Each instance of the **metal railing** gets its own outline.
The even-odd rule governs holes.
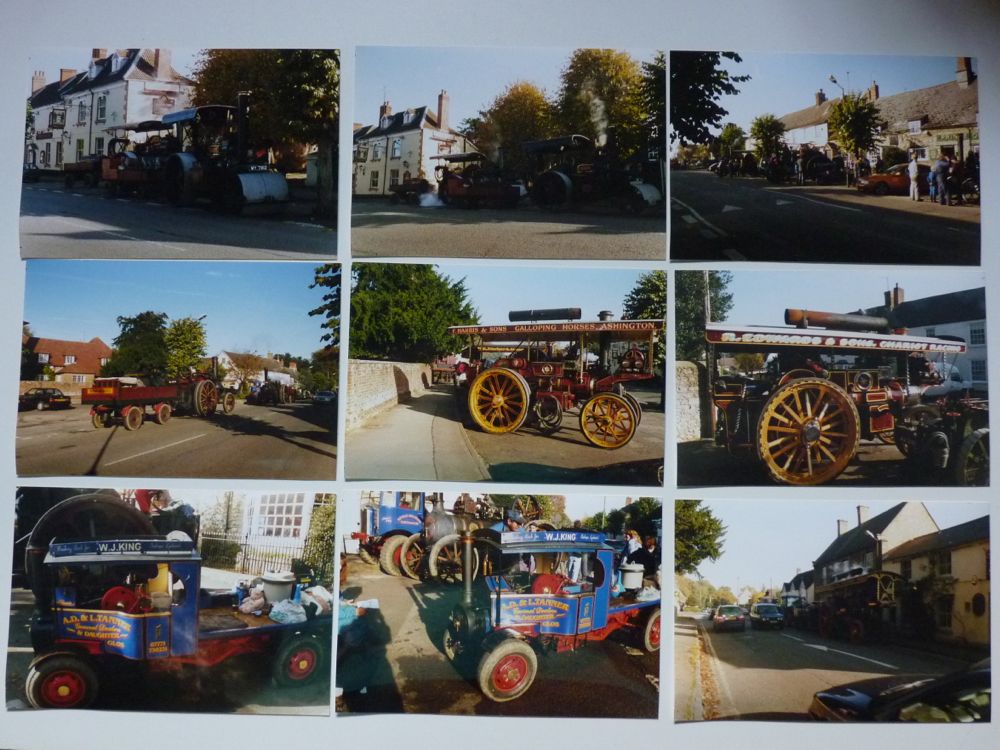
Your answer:
[[[258,576],[268,571],[292,571],[295,561],[303,561],[316,572],[317,580],[331,580],[333,569],[333,549],[317,543],[308,538],[303,540],[284,537],[274,537],[272,542],[258,537],[252,540],[248,535],[215,535],[202,533],[198,544],[204,566],[241,573],[249,577]]]

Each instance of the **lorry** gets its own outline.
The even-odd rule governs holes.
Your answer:
[[[140,512],[105,494],[67,499],[46,512],[31,532],[25,551],[25,571],[35,604],[29,626],[34,655],[24,683],[28,700],[36,708],[86,708],[97,699],[103,682],[121,676],[127,669],[144,668],[149,674],[186,665],[211,669],[238,655],[255,654],[270,661],[272,677],[279,686],[303,686],[326,674],[332,638],[332,613],[318,611],[301,623],[280,622],[238,610],[234,591],[201,589],[201,559],[195,541],[179,530],[163,536],[153,533],[148,519]]]
[[[502,532],[496,546],[499,561],[495,570],[481,578],[474,594],[472,570],[475,539],[470,532],[462,535],[464,597],[452,612],[443,635],[443,650],[451,662],[474,665],[478,685],[485,697],[497,702],[513,701],[528,692],[538,673],[539,653],[575,651],[590,642],[603,640],[622,628],[636,635],[647,654],[660,649],[660,591],[639,581],[626,588],[616,587],[615,552],[602,533],[572,530]]]
[[[385,573],[398,576],[402,574],[401,561],[402,546],[411,535],[419,534],[423,529],[426,506],[424,493],[414,492],[383,492],[369,494],[362,506],[360,530],[351,534],[351,538],[359,542],[359,556],[366,562],[373,565],[378,564]]]

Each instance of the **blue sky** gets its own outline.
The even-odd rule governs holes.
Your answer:
[[[447,264],[437,266],[439,272],[455,280],[465,277],[468,296],[478,311],[481,323],[486,324],[507,323],[509,310],[548,308],[580,307],[583,320],[596,320],[600,310],[611,310],[616,318],[621,318],[623,300],[635,285],[643,271],[639,269],[544,267],[526,264],[515,267],[499,266],[468,266]]]
[[[955,80],[956,57],[865,55],[831,55],[785,54],[740,52],[742,64],[723,59],[721,67],[735,75],[750,74],[751,80],[738,85],[739,95],[721,97],[719,105],[730,112],[722,122],[734,122],[748,131],[751,121],[760,114],[770,113],[778,117],[815,104],[815,92],[822,89],[830,100],[841,95],[841,89],[829,80],[832,74],[847,92],[866,90],[874,80],[879,84],[880,97]]]
[[[322,347],[321,317],[310,317],[307,312],[322,303],[322,289],[310,289],[316,264],[287,262],[106,261],[34,260],[27,262],[24,316],[36,336],[68,340],[88,340],[96,335],[110,345],[119,332],[117,316],[132,316],[148,310],[165,313],[172,319],[204,316],[209,356],[223,350],[285,353],[306,357]]]
[[[461,48],[358,47],[356,57],[356,95],[354,120],[363,124],[373,124],[377,119],[380,105],[386,98],[391,102],[394,112],[424,105],[436,110],[439,91],[447,89],[450,100],[450,125],[455,127],[464,119],[475,116],[510,84],[523,80],[534,83],[551,96],[558,92],[560,75],[574,48]],[[649,50],[626,50],[639,62],[651,60],[654,53]]]
[[[706,561],[698,568],[701,575],[717,587],[725,585],[736,591],[738,586],[779,586],[796,574],[797,569],[806,570],[811,568],[813,562],[837,536],[837,519],[846,519],[852,529],[857,523],[857,505],[866,505],[870,510],[870,516],[874,516],[905,500],[884,501],[864,500],[852,501],[811,499],[790,501],[778,500],[748,500],[708,501],[704,503],[727,528],[722,554],[716,562]],[[925,504],[938,526],[943,529],[989,514],[989,503],[932,501]]]
[[[982,272],[941,269],[929,270],[869,270],[856,268],[840,270],[825,267],[821,270],[806,268],[794,271],[776,270],[744,271],[733,272],[730,288],[734,297],[734,306],[727,318],[730,322],[751,325],[784,325],[784,309],[789,308],[804,308],[823,311],[846,312],[883,304],[883,292],[898,284],[905,290],[905,299],[912,300],[933,295],[985,286],[985,276]]]

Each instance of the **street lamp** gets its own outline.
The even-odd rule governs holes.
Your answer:
[[[841,90],[842,94],[842,98],[846,96],[846,93],[844,87],[840,85],[835,76],[832,73],[829,77],[829,81],[835,85]]]

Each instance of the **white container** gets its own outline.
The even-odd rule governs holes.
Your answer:
[[[619,567],[621,572],[623,589],[638,589],[642,587],[644,574],[644,565],[637,563],[623,564]]]
[[[291,599],[294,587],[295,577],[293,573],[289,572],[267,572],[262,575],[263,585],[263,592],[266,600],[270,603],[276,603],[285,599]]]

